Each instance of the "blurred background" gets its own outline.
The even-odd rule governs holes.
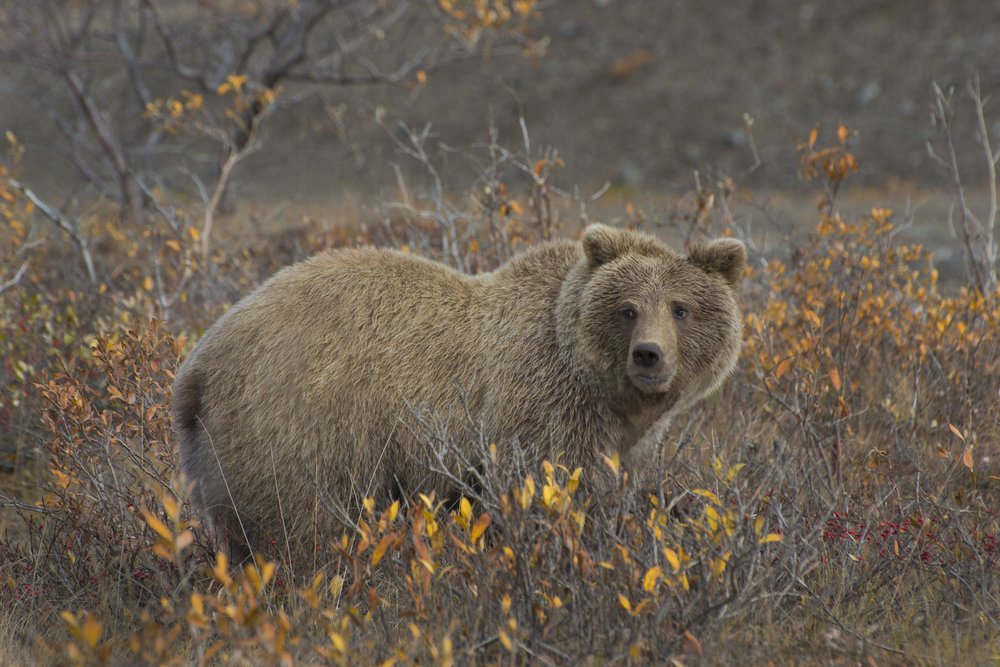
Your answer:
[[[932,121],[933,81],[952,97],[954,142],[963,182],[973,202],[985,195],[989,179],[967,86],[978,77],[984,98],[1000,87],[1000,3],[988,0],[795,2],[767,0],[739,3],[644,0],[592,0],[500,3],[403,1],[281,2],[165,2],[161,0],[6,1],[0,26],[0,128],[8,128],[25,148],[20,172],[23,183],[70,218],[85,218],[98,201],[129,207],[157,187],[162,197],[208,202],[226,156],[244,149],[245,136],[229,127],[216,91],[234,74],[245,92],[275,91],[274,106],[257,120],[251,150],[234,165],[218,210],[220,235],[279,231],[307,220],[355,226],[378,218],[373,202],[398,198],[401,177],[426,187],[427,169],[399,148],[411,130],[428,133],[425,145],[450,196],[466,192],[482,175],[484,160],[469,157],[496,132],[497,142],[535,159],[546,150],[559,161],[550,182],[588,201],[590,217],[614,219],[629,205],[651,221],[666,219],[686,195],[728,176],[753,196],[754,206],[741,208],[742,224],[811,225],[815,220],[816,188],[802,183],[797,147],[819,126],[819,144],[836,142],[836,129],[843,123],[859,167],[841,201],[847,211],[887,205],[951,263],[950,172],[928,155],[927,144],[942,138]],[[189,104],[192,94],[217,107],[211,119],[183,110],[170,126],[170,100]],[[987,104],[985,126],[991,140],[1000,140],[1000,116]]]

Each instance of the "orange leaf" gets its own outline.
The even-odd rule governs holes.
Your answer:
[[[472,527],[471,534],[471,543],[477,543],[487,528],[490,524],[491,520],[489,514],[483,513]]]
[[[967,445],[964,449],[962,457],[962,462],[965,467],[972,473],[974,465],[972,454],[972,445]]]
[[[779,379],[787,373],[791,366],[791,358],[786,358],[780,362],[776,367],[774,373],[774,378]]]
[[[85,644],[92,648],[96,646],[102,634],[103,628],[101,623],[92,616],[88,616],[81,629],[81,638]]]
[[[376,547],[372,555],[371,564],[373,567],[377,565],[386,552],[391,543],[395,540],[396,536],[393,532],[388,534],[384,535]]]
[[[841,144],[846,144],[849,134],[848,128],[845,125],[841,124],[838,128],[837,132],[838,138]]]
[[[956,435],[960,439],[964,442],[965,441],[965,437],[959,429],[950,423],[949,422],[948,426],[952,433]]]
[[[684,635],[685,640],[691,644],[695,651],[699,656],[702,655],[702,647],[701,643],[689,630],[685,630]]]
[[[829,377],[832,385],[835,391],[839,392],[842,386],[839,372],[836,368],[832,367],[829,370]]]
[[[811,150],[813,148],[817,140],[818,136],[819,127],[817,126],[812,129],[809,136],[808,142],[808,146]]]

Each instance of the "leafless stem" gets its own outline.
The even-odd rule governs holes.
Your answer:
[[[11,279],[0,284],[0,293],[1,293],[17,285],[27,270],[30,262],[24,261],[19,269]]]
[[[8,183],[13,188],[20,191],[47,217],[69,236],[71,240],[78,248],[83,258],[91,285],[97,285],[97,278],[88,242],[77,221],[69,219],[60,212],[43,201],[31,190],[19,181],[15,179],[9,179]]]
[[[977,80],[969,85],[969,92],[976,108],[979,131],[979,139],[986,153],[990,183],[990,203],[989,218],[986,225],[974,214],[968,204],[961,179],[957,154],[953,141],[951,95],[945,94],[937,84],[933,84],[934,95],[933,118],[940,131],[945,144],[946,158],[939,158],[929,144],[928,149],[931,155],[947,169],[958,204],[960,226],[969,269],[976,289],[981,293],[989,293],[997,284],[997,240],[994,236],[994,231],[998,204],[996,166],[997,156],[993,155],[986,130],[984,111],[984,103]]]

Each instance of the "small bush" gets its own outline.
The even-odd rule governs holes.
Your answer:
[[[324,247],[372,242],[436,256],[470,272],[497,266],[521,245],[553,235],[559,226],[548,177],[558,163],[553,154],[486,173],[466,205],[404,201],[388,208],[384,224],[355,230],[307,228],[198,258],[195,234],[160,242],[130,228],[106,223],[96,235],[98,257],[123,255],[114,282],[92,290],[73,287],[78,270],[56,243],[33,248],[17,224],[3,227],[12,253],[31,257],[31,268],[0,295],[4,359],[1,434],[21,444],[11,450],[18,466],[34,461],[35,496],[4,500],[11,530],[0,543],[3,608],[32,624],[12,628],[43,660],[87,664],[499,663],[762,662],[767,659],[985,663],[997,650],[998,598],[997,396],[1000,391],[1000,292],[942,291],[928,251],[897,241],[891,211],[875,208],[864,219],[844,220],[835,207],[837,191],[856,165],[843,137],[829,152],[811,139],[803,146],[803,173],[823,180],[819,224],[780,257],[756,256],[745,278],[746,342],[740,373],[671,432],[662,462],[663,482],[647,494],[626,493],[628,478],[615,458],[596,470],[568,470],[551,461],[537,469],[500,466],[485,436],[474,466],[479,479],[455,503],[424,495],[384,508],[367,503],[353,530],[333,536],[313,568],[279,559],[232,568],[193,514],[177,472],[167,410],[176,361],[224,306],[276,268]],[[695,231],[726,220],[725,210],[700,194]],[[586,490],[594,476],[605,476],[623,492],[594,498]],[[8,223],[29,210],[18,192],[9,192]]]

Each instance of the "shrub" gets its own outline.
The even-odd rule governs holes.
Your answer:
[[[985,661],[997,649],[998,597],[996,400],[1000,389],[1000,292],[943,291],[928,251],[897,241],[891,211],[876,207],[863,219],[846,220],[837,212],[836,193],[856,165],[842,132],[832,150],[817,148],[813,137],[803,147],[804,173],[824,179],[819,223],[784,256],[756,256],[746,276],[746,344],[740,373],[671,433],[658,466],[663,482],[646,493],[631,493],[617,458],[594,470],[568,470],[551,461],[536,469],[500,466],[485,433],[476,460],[468,462],[478,479],[455,503],[423,495],[384,508],[369,502],[351,530],[333,536],[314,566],[261,558],[243,568],[232,568],[184,502],[184,482],[177,477],[167,413],[172,372],[191,339],[235,297],[276,267],[325,247],[374,241],[437,256],[467,271],[484,270],[559,227],[548,177],[558,163],[552,152],[537,160],[500,155],[511,171],[488,170],[465,207],[436,199],[390,205],[385,224],[356,230],[307,228],[197,258],[193,234],[165,244],[111,224],[95,237],[97,253],[123,253],[116,284],[93,290],[75,290],[57,244],[32,249],[32,268],[1,294],[4,335],[4,433],[38,434],[37,496],[4,501],[22,528],[0,540],[3,608],[33,621],[17,634],[35,633],[38,659],[125,664],[443,663],[760,662],[775,656],[791,659],[909,662]],[[737,191],[730,181],[716,205],[699,190],[695,231],[726,220],[725,198]],[[600,499],[585,492],[594,476],[608,476],[623,491]],[[15,254],[28,243],[15,224],[6,226]],[[181,285],[169,302],[157,284]],[[15,191],[10,206],[27,206]],[[440,439],[442,461],[452,444]]]

